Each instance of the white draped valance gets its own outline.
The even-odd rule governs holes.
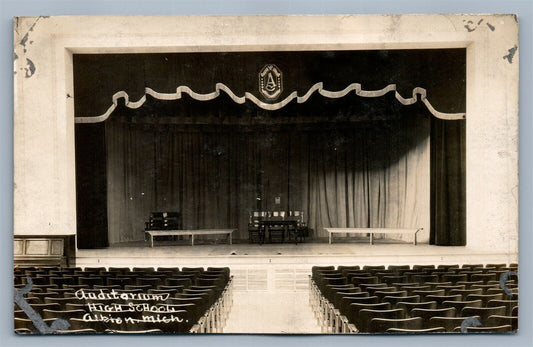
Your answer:
[[[411,97],[405,98],[396,90],[396,84],[390,84],[379,90],[364,90],[359,82],[350,84],[344,89],[337,91],[330,91],[323,88],[323,82],[317,82],[303,95],[300,97],[296,91],[291,92],[288,96],[279,102],[271,103],[267,103],[260,100],[250,92],[245,92],[243,96],[236,95],[229,87],[222,83],[216,83],[214,92],[204,94],[197,93],[187,86],[178,86],[175,93],[160,93],[146,86],[144,95],[138,101],[131,101],[127,92],[123,91],[119,91],[112,96],[111,105],[102,115],[96,116],[83,116],[74,118],[76,123],[97,123],[102,122],[108,119],[118,105],[119,99],[124,99],[125,106],[131,109],[135,109],[140,107],[145,103],[147,94],[159,100],[178,100],[182,98],[182,94],[186,94],[195,100],[202,101],[207,101],[215,99],[223,92],[229,96],[235,103],[240,104],[250,101],[262,109],[269,111],[279,110],[294,100],[300,104],[305,103],[315,92],[324,97],[332,99],[342,98],[350,93],[354,93],[361,97],[374,98],[383,96],[389,92],[393,92],[397,100],[404,105],[412,105],[420,100],[425,105],[432,115],[439,119],[448,120],[458,120],[467,118],[465,113],[448,113],[440,112],[433,107],[427,97],[426,89],[419,87],[413,88]]]

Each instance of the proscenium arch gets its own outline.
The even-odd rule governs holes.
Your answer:
[[[385,95],[389,93],[393,94],[399,104],[406,105],[411,105],[419,101],[423,103],[436,120],[465,120],[465,113],[447,113],[437,111],[428,100],[426,90],[421,87],[412,88],[412,98],[404,98],[396,89],[396,84],[390,84],[378,90],[365,90],[360,83],[352,83],[343,89],[339,90],[325,90],[322,82],[317,82],[303,94],[300,90],[300,95],[295,91],[292,92],[280,102],[271,103],[262,101],[255,97],[252,93],[246,92],[242,94],[234,91],[222,83],[216,83],[214,87],[214,91],[209,93],[201,93],[197,92],[187,85],[177,87],[175,93],[165,93],[151,88],[149,84],[144,88],[144,95],[134,101],[130,101],[130,95],[125,91],[121,91],[114,94],[111,98],[111,105],[104,114],[98,115],[83,115],[83,117],[75,117],[76,127],[102,122],[109,117],[118,104],[122,104],[131,109],[140,108],[146,100],[147,95],[158,100],[177,100],[182,98],[182,94],[185,94],[194,100],[203,101],[213,100],[224,94],[236,104],[242,104],[249,101],[260,109],[269,111],[281,109],[292,101],[296,101],[297,104],[303,104],[313,95],[320,95],[326,98],[339,99],[348,95],[353,95],[365,98],[377,98]]]

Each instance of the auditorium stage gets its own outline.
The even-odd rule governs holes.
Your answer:
[[[481,250],[468,247],[447,247],[424,244],[401,243],[393,241],[377,240],[373,246],[362,240],[336,240],[332,245],[326,242],[284,243],[260,244],[240,243],[230,245],[223,243],[190,246],[187,240],[156,242],[153,248],[142,242],[117,245],[103,249],[77,250],[76,266],[85,267],[106,266],[129,267],[214,266],[229,266],[235,278],[235,290],[265,290],[269,291],[288,290],[307,290],[307,278],[313,265],[360,265],[419,264],[465,264],[512,263],[518,261],[518,254],[491,253],[491,250]]]

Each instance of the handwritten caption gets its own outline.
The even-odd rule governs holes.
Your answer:
[[[124,292],[116,292],[114,289],[109,292],[105,292],[101,290],[97,292],[80,289],[75,292],[75,297],[82,301],[91,300],[121,300],[125,303],[112,303],[106,304],[94,302],[95,303],[87,302],[86,305],[89,312],[83,315],[84,322],[98,322],[119,324],[158,323],[162,323],[166,324],[176,322],[183,322],[184,319],[176,314],[179,310],[172,306],[164,303],[171,295],[167,293],[160,294]],[[144,312],[150,314],[138,316]],[[124,314],[131,313],[131,316],[124,316]],[[128,300],[145,302],[128,302]]]

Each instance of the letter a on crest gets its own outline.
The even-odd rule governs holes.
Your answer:
[[[259,75],[259,91],[266,99],[273,100],[277,99],[280,95],[282,91],[282,73],[276,65],[272,64],[267,64],[260,70]]]

